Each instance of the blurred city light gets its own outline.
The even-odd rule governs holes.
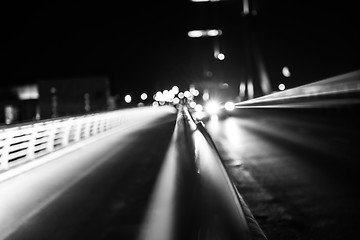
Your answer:
[[[244,98],[246,94],[246,84],[243,82],[241,82],[239,88],[239,96],[242,98]]]
[[[224,108],[228,111],[233,111],[235,108],[235,104],[232,102],[226,102],[224,106]]]
[[[205,89],[202,97],[204,101],[208,101],[210,97],[209,92],[207,89]]]
[[[210,115],[217,114],[219,112],[220,108],[219,104],[215,101],[209,101],[205,107],[205,109]]]
[[[217,59],[222,60],[226,59],[225,58],[225,55],[223,53],[219,53],[217,56]]]
[[[146,93],[142,93],[141,95],[141,99],[144,100],[146,100],[148,96],[147,95]]]
[[[278,85],[278,89],[281,91],[285,90],[285,85],[282,83]]]
[[[283,76],[288,77],[292,76],[291,75],[290,71],[288,67],[284,66],[282,69],[282,72]]]
[[[186,91],[185,90],[184,95],[186,98],[190,98],[191,94],[190,91]]]
[[[193,101],[192,102],[191,101],[189,105],[191,108],[195,108],[196,107],[196,103]]]
[[[179,104],[180,103],[180,99],[177,97],[175,97],[172,101],[173,104]]]
[[[221,31],[213,29],[211,30],[207,30],[207,36],[217,36],[221,34]]]
[[[124,98],[126,103],[130,103],[132,101],[132,97],[130,95],[126,95],[125,98]]]
[[[203,111],[203,106],[199,104],[197,104],[194,109],[196,112],[200,112]]]
[[[255,98],[254,97],[254,86],[252,80],[249,80],[247,84],[248,95],[249,99]]]
[[[174,87],[173,85],[172,90],[174,93],[174,94],[178,94],[179,92],[179,87],[175,86]]]

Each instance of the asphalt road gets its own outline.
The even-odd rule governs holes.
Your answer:
[[[248,206],[269,240],[302,239],[332,240],[339,239],[358,239],[358,230],[360,226],[360,197],[358,179],[360,153],[358,136],[360,132],[358,125],[360,121],[354,109],[293,110],[289,109],[238,109],[234,116],[223,119],[213,119],[206,122],[206,126],[218,148],[219,152],[227,167],[228,171]]]
[[[175,112],[166,111],[151,115],[135,124],[119,131],[110,136],[82,148],[15,178],[0,184],[0,192],[2,205],[0,215],[1,239],[25,239],[30,240],[55,239],[136,239],[155,182],[174,130],[176,116]]]
[[[281,110],[268,109],[246,110],[236,111],[235,116],[218,120],[213,119],[205,123],[206,127],[213,139],[226,166],[231,178],[269,240],[308,239],[350,239],[356,237],[359,221],[360,208],[358,204],[360,199],[357,181],[359,150],[358,129],[359,117],[346,110],[333,111]],[[14,240],[23,239],[136,239],[148,208],[159,173],[173,136],[176,114],[165,111],[142,120],[128,128],[124,128],[110,136],[82,148],[15,178],[2,183],[0,187],[0,239]],[[190,180],[185,178],[178,183],[184,183],[187,187]]]

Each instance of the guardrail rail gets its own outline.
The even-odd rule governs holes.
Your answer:
[[[159,174],[139,235],[137,240],[182,239],[204,240],[219,239],[267,240],[267,239],[230,179],[215,148],[205,130],[200,123],[195,123],[186,107],[182,107],[179,111],[172,139]]]

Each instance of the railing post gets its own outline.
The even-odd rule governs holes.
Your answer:
[[[100,118],[97,116],[96,116],[94,121],[93,122],[91,130],[92,128],[92,131],[93,135],[97,135],[100,121]]]
[[[30,137],[28,144],[27,152],[26,157],[27,159],[31,159],[35,158],[35,143],[37,130],[36,126],[33,126],[33,128],[31,132],[29,133],[31,134]]]
[[[76,122],[75,127],[76,125],[75,132],[74,141],[77,142],[81,139],[81,133],[82,125],[84,120],[82,119],[77,119]]]
[[[50,152],[54,150],[54,146],[55,134],[57,128],[57,124],[55,123],[51,123],[53,124],[48,124],[50,125],[48,131],[49,131],[47,145],[46,149],[48,149],[45,151]]]
[[[10,132],[6,134],[4,142],[4,145],[2,149],[2,154],[0,158],[0,170],[7,170],[9,167],[9,160],[8,162],[9,150],[10,147],[12,136]]]
[[[62,122],[63,126],[63,131],[62,142],[61,146],[64,147],[68,145],[69,143],[69,137],[72,124],[70,124],[74,121],[71,119],[72,120],[64,121]]]
[[[84,120],[84,137],[85,139],[89,137],[90,135],[91,125],[91,121],[90,117],[86,117]]]

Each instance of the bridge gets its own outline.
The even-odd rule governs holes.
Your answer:
[[[227,117],[213,115],[203,120],[196,119],[193,109],[188,105],[134,108],[52,119],[6,126],[0,129],[0,239],[239,239],[279,239],[303,237],[315,230],[320,236],[325,230],[336,239],[355,236],[359,212],[356,184],[359,154],[358,148],[360,89],[360,72],[356,71],[291,89],[236,103],[234,111],[226,113]]]

